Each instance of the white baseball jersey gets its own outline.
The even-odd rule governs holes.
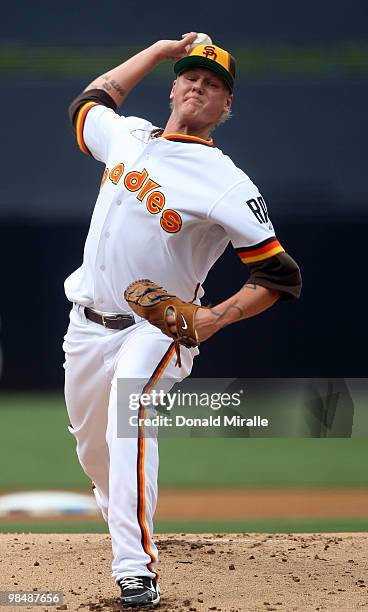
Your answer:
[[[179,134],[167,134],[161,137],[153,137],[155,126],[142,118],[118,116],[113,110],[90,101],[83,105],[79,112],[76,126],[78,143],[82,150],[106,165],[85,246],[83,264],[65,282],[66,296],[71,301],[106,312],[122,313],[131,311],[123,296],[125,288],[139,278],[149,278],[186,301],[199,300],[203,295],[202,285],[210,269],[223,252],[230,240],[245,264],[268,258],[284,250],[276,238],[263,198],[249,177],[208,140]]]
[[[124,394],[118,399],[118,379],[136,380],[138,394],[162,381],[166,391],[189,375],[197,349],[181,348],[182,364],[176,368],[174,340],[146,321],[135,318],[136,324],[122,330],[109,329],[86,318],[85,305],[106,313],[132,312],[123,297],[125,287],[140,278],[149,278],[186,301],[199,300],[203,295],[202,285],[210,269],[231,241],[243,262],[252,265],[284,251],[274,234],[265,203],[257,188],[243,172],[209,140],[178,134],[164,134],[145,119],[119,116],[112,110],[89,99],[73,116],[80,148],[106,165],[85,246],[83,264],[65,282],[66,296],[74,303],[64,344],[65,356],[65,394],[70,422],[70,432],[75,436],[79,460],[85,472],[95,483],[94,492],[98,506],[109,525],[113,552],[112,570],[115,580],[133,576],[156,577],[158,558],[153,536],[153,520],[157,499],[158,447],[156,437],[146,437],[140,425],[128,439],[119,437],[117,431],[118,409],[125,411],[129,400]],[[142,404],[139,415],[145,415],[145,410]]]

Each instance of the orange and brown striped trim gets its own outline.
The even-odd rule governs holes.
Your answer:
[[[236,251],[240,258],[243,263],[248,264],[266,259],[275,255],[279,253],[285,252],[283,248],[275,236],[274,236],[255,245],[248,247],[237,248]]]
[[[141,533],[141,541],[143,549],[150,558],[150,562],[147,563],[147,569],[158,577],[159,575],[153,566],[156,563],[157,559],[150,547],[150,538],[148,526],[146,520],[145,478],[144,460],[145,458],[145,442],[144,425],[138,425],[137,479],[137,518]],[[154,385],[160,378],[175,352],[175,345],[173,342],[162,358],[142,392],[142,393],[150,393]],[[145,407],[140,403],[138,414],[138,419],[145,418]]]
[[[84,141],[83,135],[83,131],[85,122],[87,115],[91,108],[97,105],[97,103],[93,101],[88,101],[81,107],[78,113],[76,123],[76,134],[78,145],[81,151],[92,157],[92,153],[89,150]]]
[[[183,143],[191,142],[199,144],[203,144],[207,146],[215,146],[212,137],[207,140],[199,137],[183,134],[177,133],[168,134],[163,134],[162,137],[168,140],[179,142],[185,142]]]

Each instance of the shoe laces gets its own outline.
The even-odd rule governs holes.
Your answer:
[[[140,577],[124,577],[120,582],[121,585],[123,589],[127,590],[128,589],[136,589],[143,588],[143,579]]]

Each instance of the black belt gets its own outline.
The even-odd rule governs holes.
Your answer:
[[[134,318],[132,315],[112,314],[100,314],[93,310],[87,307],[84,307],[84,311],[86,318],[94,322],[104,326],[105,328],[119,330],[123,330],[135,324]]]

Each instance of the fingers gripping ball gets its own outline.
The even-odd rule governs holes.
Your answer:
[[[137,315],[147,320],[153,325],[157,327],[166,335],[174,339],[177,356],[177,365],[181,368],[180,349],[180,344],[190,348],[198,345],[198,337],[195,327],[194,318],[199,306],[183,301],[148,279],[142,279],[134,282],[127,287],[124,293],[124,297],[131,308]],[[176,321],[176,334],[171,333],[168,324],[166,320],[167,316],[173,314]]]
[[[187,53],[190,53],[196,46],[201,45],[211,45],[212,43],[212,39],[205,33],[197,33],[197,35],[193,42],[189,45],[187,45],[186,49]]]

